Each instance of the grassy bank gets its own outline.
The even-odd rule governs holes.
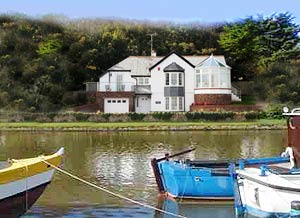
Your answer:
[[[260,119],[262,120],[250,121],[236,122],[232,121],[222,122],[158,122],[123,122],[107,123],[85,122],[73,122],[51,123],[27,122],[4,122],[0,123],[0,130],[27,131],[138,131],[142,130],[146,131],[155,130],[161,131],[162,130],[226,130],[263,129],[286,129],[285,120],[270,120]]]

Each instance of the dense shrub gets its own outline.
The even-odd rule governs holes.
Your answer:
[[[128,115],[131,119],[133,121],[142,121],[146,115],[146,114],[141,113],[137,113],[133,112],[134,113],[129,113]]]
[[[248,120],[252,120],[264,118],[265,114],[263,112],[259,112],[251,111],[252,112],[248,112],[244,114],[245,119]]]
[[[226,120],[230,120],[233,119],[235,113],[233,112],[188,112],[185,114],[188,120],[193,121],[203,120],[212,121]]]
[[[168,112],[155,112],[150,115],[154,116],[152,117],[158,120],[170,121],[170,120],[174,113]]]

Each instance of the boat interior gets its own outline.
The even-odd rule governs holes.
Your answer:
[[[10,166],[11,166],[11,163],[8,161],[0,161],[0,170],[1,170]]]

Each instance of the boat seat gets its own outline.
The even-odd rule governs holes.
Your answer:
[[[278,166],[271,166],[273,165],[267,167],[272,171],[270,172],[272,172],[276,174],[283,175],[291,174],[291,172],[289,168],[282,167]]]
[[[213,168],[211,172],[212,176],[230,176],[228,168]]]

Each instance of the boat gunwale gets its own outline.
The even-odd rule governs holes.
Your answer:
[[[300,194],[300,185],[299,188],[295,188],[291,187],[283,186],[272,184],[266,182],[252,177],[248,175],[246,175],[240,172],[238,172],[238,177],[241,179],[246,179],[250,181],[255,182],[261,185],[278,190],[286,191],[299,192]]]

